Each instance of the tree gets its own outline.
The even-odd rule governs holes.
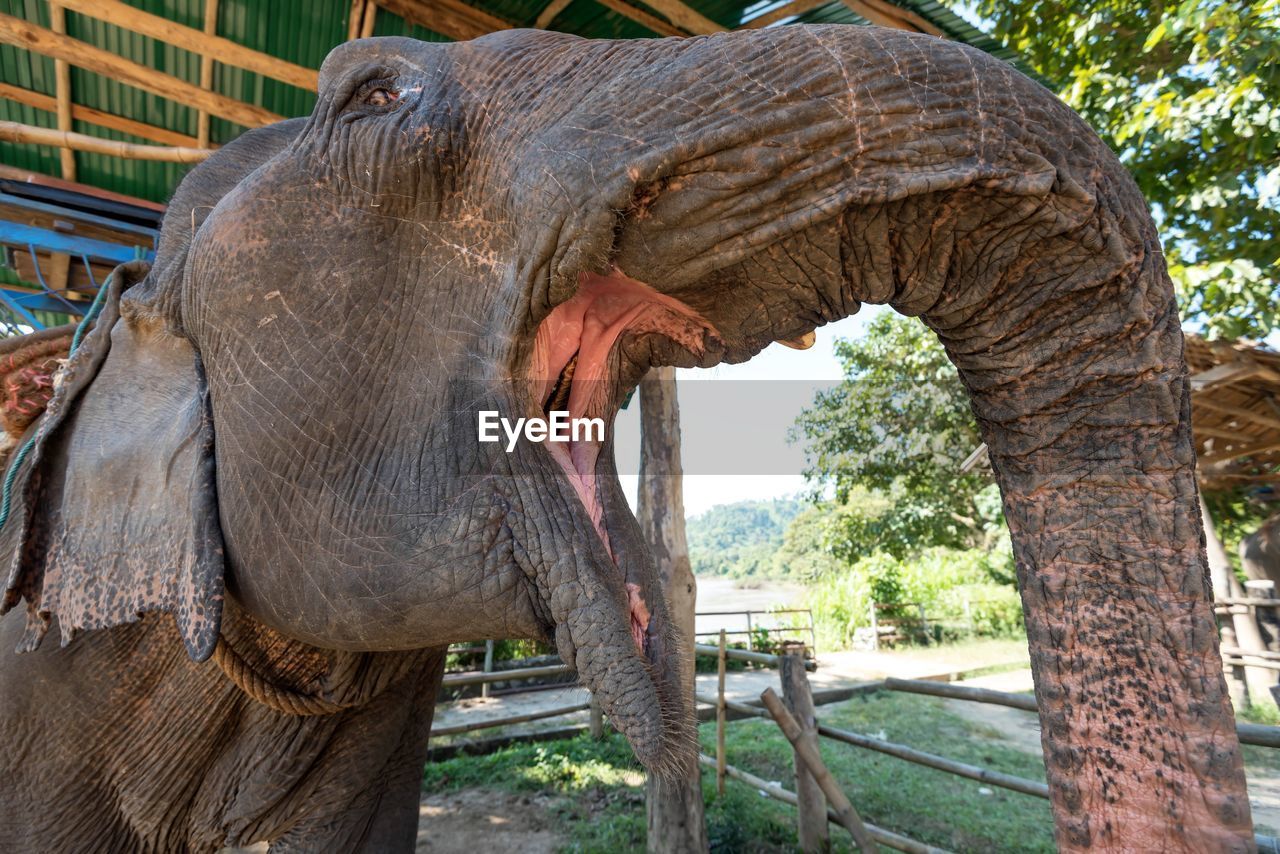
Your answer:
[[[685,533],[680,446],[679,416],[674,367],[661,367],[650,370],[639,386],[642,436],[637,519],[652,553],[680,645],[678,661],[674,663],[690,709],[694,708],[695,673],[694,662],[696,583],[691,567]],[[709,846],[704,817],[700,766],[695,762],[683,778],[665,780],[650,774],[647,783],[647,851],[653,854],[684,854],[708,851]]]
[[[1123,161],[1153,207],[1184,315],[1213,336],[1262,338],[1280,325],[1280,68],[1280,0],[1186,0],[1170,3],[1129,0],[977,0],[976,11],[988,21],[994,36],[1001,38],[1109,143]]]
[[[885,312],[872,319],[862,339],[837,341],[836,350],[846,377],[835,389],[819,393],[797,421],[798,432],[807,442],[809,479],[835,486],[838,526],[844,530],[834,551],[847,562],[879,549],[898,557],[928,546],[966,548],[990,545],[991,536],[1002,528],[997,491],[987,471],[961,472],[962,462],[982,442],[964,388],[935,335],[918,321]]]

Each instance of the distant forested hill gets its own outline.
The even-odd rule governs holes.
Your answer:
[[[785,530],[791,522],[809,504],[799,499],[776,499],[767,501],[746,501],[714,507],[687,521],[687,536],[693,570],[697,575],[724,575],[737,577],[781,575],[786,573],[774,558],[783,544]]]

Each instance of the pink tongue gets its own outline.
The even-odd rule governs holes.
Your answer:
[[[686,305],[616,270],[608,276],[581,273],[578,290],[572,298],[556,307],[540,326],[536,336],[530,374],[534,382],[535,400],[546,401],[564,367],[577,354],[569,402],[570,417],[607,417],[608,358],[622,333],[660,333],[695,353],[702,352],[706,335],[716,335],[713,326]],[[597,496],[595,468],[600,444],[594,441],[546,444],[567,474],[606,547],[609,542]]]
[[[694,353],[701,354],[707,337],[718,335],[712,325],[685,304],[615,270],[608,275],[581,274],[576,295],[555,308],[537,330],[530,371],[536,402],[546,401],[565,366],[577,354],[568,404],[571,418],[608,417],[608,358],[622,333],[659,333]],[[595,469],[600,447],[596,441],[545,444],[567,475],[607,550],[616,562],[603,519],[603,513],[598,497]],[[626,583],[633,638],[643,656],[645,632],[651,615],[636,584]]]

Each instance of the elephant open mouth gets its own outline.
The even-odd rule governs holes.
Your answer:
[[[574,294],[554,307],[537,327],[529,370],[533,400],[538,401],[541,415],[568,411],[570,420],[600,418],[611,432],[615,415],[653,358],[639,352],[653,335],[698,359],[717,349],[721,338],[713,325],[689,306],[614,268],[607,275],[581,273]],[[599,472],[600,452],[607,442],[587,432],[585,437],[565,443],[549,442],[547,448],[568,479],[612,560],[619,561],[610,539],[601,492],[601,480],[613,475]],[[626,582],[632,636],[641,655],[646,655],[650,611],[639,584]]]

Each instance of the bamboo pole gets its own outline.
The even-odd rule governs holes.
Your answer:
[[[729,659],[740,660],[772,667],[779,667],[780,660],[778,656],[765,653],[746,651],[738,649],[726,649],[726,655]],[[709,655],[718,655],[718,649],[716,645],[700,644],[695,644],[695,653]],[[816,664],[812,661],[806,661],[804,665],[806,670],[812,671],[816,670]]]
[[[166,145],[184,147],[197,147],[197,138],[119,116],[72,102],[71,111],[73,120],[79,121],[126,133]],[[0,97],[47,112],[56,113],[58,104],[54,97],[39,92],[0,82]]]
[[[460,724],[452,726],[432,729],[430,735],[434,736],[454,735],[477,730],[528,722],[575,713],[589,709],[591,703],[580,703],[574,705],[501,718],[490,719],[470,724]]]
[[[914,854],[949,854],[945,850],[922,843],[872,824],[868,822],[866,826],[868,833],[875,841],[893,849]],[[777,783],[771,782],[729,764],[725,769],[728,777],[750,786],[768,797],[793,806],[797,804],[796,795]],[[715,762],[714,758],[699,753],[699,762],[704,766],[713,767]],[[841,820],[834,810],[828,809],[827,816],[828,822],[839,824]]]
[[[721,628],[719,639],[718,670],[718,688],[716,700],[716,779],[718,796],[723,798],[725,791],[726,746],[727,708],[725,695],[727,662],[726,651],[726,632]]]
[[[826,817],[827,805],[824,795],[814,776],[797,751],[794,755],[794,771],[798,801],[798,833],[800,849],[808,854],[829,849]],[[780,674],[784,703],[801,727],[801,737],[817,751],[817,724],[813,698],[804,668],[805,652],[804,643],[789,643],[785,645],[781,661]]]
[[[143,145],[103,139],[79,133],[68,133],[57,130],[37,127],[9,121],[0,121],[0,140],[17,143],[27,143],[58,147],[136,160],[188,163],[201,162],[214,152],[206,149]]]
[[[485,646],[483,665],[482,671],[487,674],[493,672],[493,664],[495,645],[493,639],[486,639]],[[490,683],[483,683],[481,687],[481,694],[482,698],[488,698],[490,690]]]
[[[65,132],[73,132],[72,102],[69,66],[65,60],[57,59],[55,63],[55,85],[57,122],[58,130]],[[76,180],[76,166],[74,150],[62,147],[60,154],[61,176],[64,180],[72,181]],[[51,31],[65,36],[65,9],[61,4],[50,2]]]
[[[823,736],[855,746],[887,754],[910,762],[1033,796],[1048,799],[1049,793],[1046,784],[959,762],[902,745],[819,724],[818,732]]]
[[[483,684],[502,681],[515,681],[564,674],[573,672],[573,668],[566,665],[560,664],[509,670],[490,673],[469,673],[444,675],[442,682],[442,687],[457,687]]]
[[[592,739],[598,741],[603,739],[605,734],[604,729],[603,712],[598,700],[593,696],[589,704],[589,731]]]
[[[769,718],[769,713],[763,708],[725,698],[724,703],[726,709],[748,717]],[[715,707],[719,705],[719,699],[714,696],[695,694],[696,701]]]
[[[1264,660],[1273,661],[1280,661],[1280,653],[1274,652],[1267,650],[1247,650],[1237,647],[1224,645],[1220,647],[1220,652],[1225,656],[1232,656],[1253,657]]]
[[[206,15],[205,30],[198,30],[141,10],[118,0],[59,0],[66,8],[204,56],[216,56],[217,61],[253,72],[311,91],[318,89],[318,72],[247,47],[231,40],[213,35],[208,28],[208,15]]]
[[[131,61],[82,41],[59,34],[10,15],[0,14],[0,43],[8,44],[57,59],[61,58],[74,66],[98,73],[130,86],[212,113],[247,127],[257,127],[280,121],[283,117],[259,107],[203,90],[195,85]]]
[[[1038,706],[1034,697],[982,688],[923,680],[911,680],[888,677],[884,681],[884,687],[888,690],[930,695],[946,698],[1001,705],[1026,711],[1038,712]]]
[[[1028,711],[1037,711],[1034,699],[1026,696],[966,686],[920,680],[907,680],[889,677],[884,680],[884,689],[1001,705]],[[1260,746],[1280,748],[1280,727],[1245,723],[1238,723],[1236,728],[1240,743]]]
[[[772,689],[768,687],[761,695],[761,699],[776,723],[815,778],[840,820],[841,825],[848,830],[861,851],[873,854],[879,850],[857,812],[825,765],[816,747],[803,737],[803,730]]]
[[[213,81],[213,69],[214,57],[212,51],[205,51],[201,56],[200,87],[205,91],[212,91]],[[211,38],[216,36],[218,9],[218,0],[205,0],[204,33]],[[197,145],[201,148],[209,148],[210,132],[210,117],[207,110],[199,110],[197,118]]]

